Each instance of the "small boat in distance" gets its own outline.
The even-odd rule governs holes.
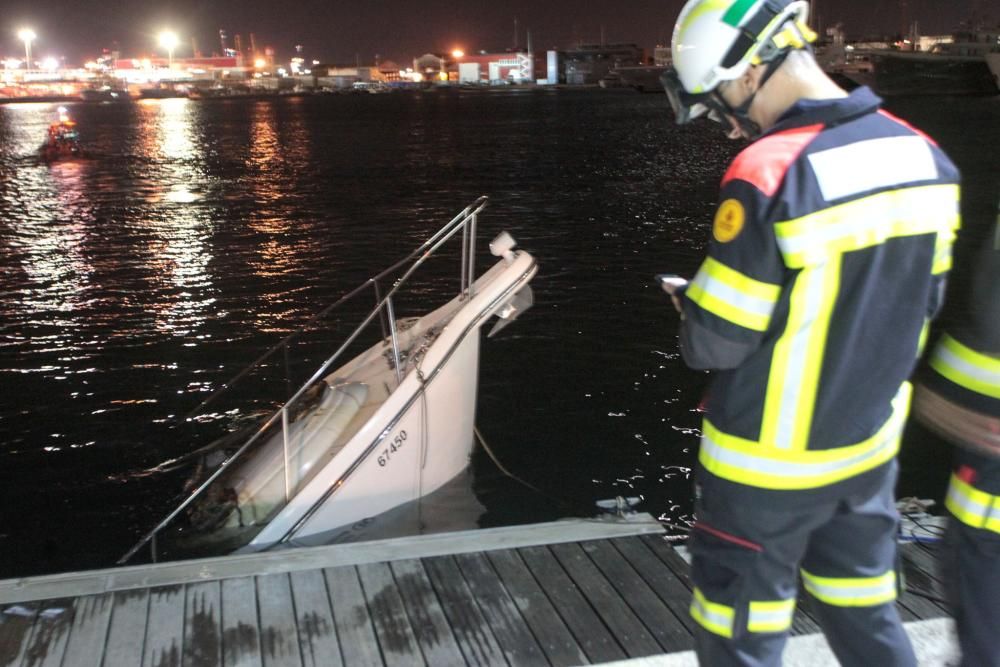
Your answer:
[[[508,324],[534,303],[529,283],[537,271],[536,260],[503,231],[489,246],[498,261],[481,276],[475,277],[476,220],[488,202],[484,196],[466,208],[409,254],[313,317],[301,331],[317,328],[318,320],[343,311],[340,306],[359,294],[374,294],[376,306],[282,407],[248,433],[227,435],[223,447],[234,447],[221,457],[213,446],[202,448],[202,463],[214,454],[222,463],[169,515],[118,561],[124,563],[149,544],[153,560],[331,543],[360,523],[434,492],[466,470],[473,446],[481,327],[494,315],[499,319],[490,336]],[[411,284],[411,278],[443,245],[460,232],[462,238],[456,296],[417,317],[397,318],[395,309],[406,289],[427,294]],[[287,349],[297,332],[278,344],[189,414],[188,423],[223,413],[224,408],[207,408],[251,370]],[[342,358],[366,331],[378,340],[345,363]],[[393,285],[383,296],[379,285]],[[434,272],[434,285],[443,280]]]
[[[76,126],[76,122],[71,119],[66,108],[61,106],[58,109],[58,120],[51,123],[48,129],[45,141],[39,149],[41,157],[45,162],[52,162],[64,159],[74,159],[82,156],[82,151],[79,142],[79,136]]]

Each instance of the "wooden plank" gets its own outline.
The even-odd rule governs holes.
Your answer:
[[[331,568],[323,570],[329,596],[333,603],[333,615],[344,663],[352,666],[375,667],[383,664],[374,628],[363,593],[356,568],[352,566]]]
[[[519,550],[520,555],[572,633],[590,661],[597,663],[624,659],[626,655],[574,583],[566,573],[549,550],[544,547],[530,547]]]
[[[916,543],[902,543],[900,547],[900,553],[905,563],[909,563],[914,569],[918,570],[930,580],[936,582],[933,589],[934,593],[944,598],[947,579],[942,561],[942,552],[943,546],[932,547]]]
[[[185,590],[182,585],[157,587],[150,591],[146,639],[144,648],[143,667],[180,667],[182,660],[184,621],[184,606]]]
[[[26,667],[59,667],[64,659],[75,612],[73,597],[64,599],[52,600],[40,606],[38,615],[33,626],[28,648],[22,664]]]
[[[688,632],[693,634],[697,626],[689,612],[691,592],[666,564],[657,557],[643,541],[635,537],[614,539],[610,542],[636,570],[669,608]]]
[[[0,608],[0,667],[19,667],[27,651],[33,626],[37,618],[39,603],[35,602],[23,603],[25,604],[9,605]]]
[[[452,557],[443,556],[426,559],[423,562],[440,601],[443,610],[454,632],[467,665],[493,667],[507,666],[507,662],[499,645],[488,625],[457,565]]]
[[[485,554],[463,554],[456,556],[456,561],[471,591],[508,661],[513,665],[547,665],[548,661],[507,591],[484,555]]]
[[[550,601],[516,551],[510,550],[488,552],[487,556],[528,625],[532,630],[550,662],[554,665],[579,665],[587,662],[586,655],[575,639]]]
[[[196,584],[190,584],[186,587],[185,606],[185,625],[183,645],[183,667],[217,667],[222,661],[221,585],[219,581],[209,581]]]
[[[289,577],[287,574],[266,574],[256,577],[261,650],[263,667],[301,667],[302,663]]]
[[[418,560],[404,560],[391,563],[390,568],[393,574],[404,605],[425,659],[429,665],[455,665],[464,663],[464,658],[422,563]]]
[[[325,581],[321,570],[295,572],[290,575],[303,664],[307,667],[338,667],[343,664]]]
[[[921,619],[939,618],[949,615],[949,610],[944,585],[934,579],[922,569],[915,566],[910,560],[902,559],[902,582],[905,589],[899,601]]]
[[[208,579],[222,579],[380,562],[544,544],[616,537],[638,534],[661,534],[665,530],[651,515],[641,514],[619,521],[577,520],[416,536],[383,540],[220,557],[4,580],[0,580],[0,604],[64,597],[71,597],[115,591],[201,582]]]
[[[914,601],[905,593],[903,593],[898,596],[896,603],[897,612],[904,623],[921,620],[921,616],[918,612],[913,611],[908,603]],[[919,610],[919,597],[917,600]]]
[[[639,538],[674,574],[689,591],[693,589],[693,584],[690,578],[690,566],[677,552],[669,543],[658,536],[652,535],[648,536],[642,536]]]
[[[94,596],[85,596],[76,600],[73,626],[70,632],[66,653],[69,662],[75,665],[98,667],[102,663],[113,602],[111,593]]]
[[[386,665],[402,665],[425,664],[414,632],[412,628],[390,569],[387,563],[372,563],[358,566],[358,573],[383,659]]]
[[[659,645],[644,627],[642,623],[630,609],[621,596],[601,573],[578,544],[562,544],[549,547],[560,563],[598,613],[629,657],[637,657],[653,655],[661,652]]]
[[[227,579],[221,582],[222,664],[226,667],[262,667],[263,661],[261,651],[258,619],[256,581],[250,577]]]
[[[583,542],[579,546],[601,573],[616,593],[634,613],[638,621],[658,643],[664,651],[669,652],[688,650],[693,648],[693,636],[679,619],[659,598],[636,571],[607,540]]]
[[[114,593],[103,662],[104,667],[114,667],[120,665],[142,665],[145,642],[148,612],[151,597],[148,590],[124,591]]]

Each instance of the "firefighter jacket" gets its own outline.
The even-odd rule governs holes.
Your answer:
[[[993,235],[986,240],[976,263],[970,290],[967,316],[960,319],[960,324],[943,335],[930,355],[929,366],[923,374],[915,403],[915,413],[923,422],[953,443],[988,457],[1000,459],[1000,287],[1000,217]]]
[[[714,370],[707,400],[699,460],[703,473],[741,485],[776,490],[820,489],[878,468],[894,458],[909,407],[909,382],[930,320],[938,309],[959,218],[959,171],[931,139],[880,109],[880,98],[861,87],[844,99],[798,101],[767,134],[740,152],[724,176],[707,256],[684,295],[681,349],[690,367]]]
[[[958,404],[989,416],[1000,418],[1000,217],[996,229],[982,249],[973,276],[968,316],[962,326],[944,335],[931,355],[930,366],[934,372],[926,377],[927,384]]]
[[[971,287],[968,314],[957,327],[943,335],[930,356],[929,367],[923,377],[916,396],[915,411],[918,417],[932,429],[963,449],[957,453],[956,462],[944,503],[954,517],[971,528],[1000,533],[1000,288],[1000,217],[993,238],[988,239],[976,264]],[[966,538],[973,540],[982,539],[981,534],[973,530]]]

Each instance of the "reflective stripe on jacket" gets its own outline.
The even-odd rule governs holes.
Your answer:
[[[945,501],[946,508],[961,522],[972,527],[1000,533],[1000,495],[993,495],[979,489],[961,479],[957,474],[953,473]]]

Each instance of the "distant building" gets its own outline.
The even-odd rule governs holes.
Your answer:
[[[550,85],[554,85],[566,82],[564,62],[565,62],[565,53],[554,50],[550,50],[544,53],[545,58],[542,62],[544,65],[544,72],[535,72],[539,81],[544,80],[545,84]]]
[[[670,46],[657,45],[654,49],[653,64],[657,66],[666,67],[672,65],[672,55]]]
[[[413,71],[421,75],[424,81],[449,81],[449,69],[452,62],[451,56],[444,54],[428,53],[414,59],[413,64]],[[456,79],[457,77],[457,67],[456,69]]]
[[[324,65],[314,66],[313,72],[316,77],[316,85],[321,88],[334,89],[339,90],[352,88],[355,83],[361,82],[365,83],[380,80],[380,73],[378,68],[366,66]]]
[[[507,52],[505,53],[490,53],[466,54],[457,60],[458,82],[465,84],[495,84],[512,83],[517,84],[535,82],[534,59],[530,53],[524,52]]]
[[[398,64],[390,60],[380,62],[377,66],[378,74],[378,80],[388,83],[394,83],[402,81],[402,70]]]
[[[149,58],[116,59],[112,61],[113,77],[135,83],[163,81],[216,81],[226,79],[244,79],[250,76],[252,68],[246,67],[241,56],[229,57],[173,58],[172,62],[166,58],[157,57]]]
[[[566,83],[574,85],[596,84],[612,70],[621,67],[641,66],[646,64],[645,50],[635,44],[628,44],[595,44],[581,45],[565,52],[565,71]]]

